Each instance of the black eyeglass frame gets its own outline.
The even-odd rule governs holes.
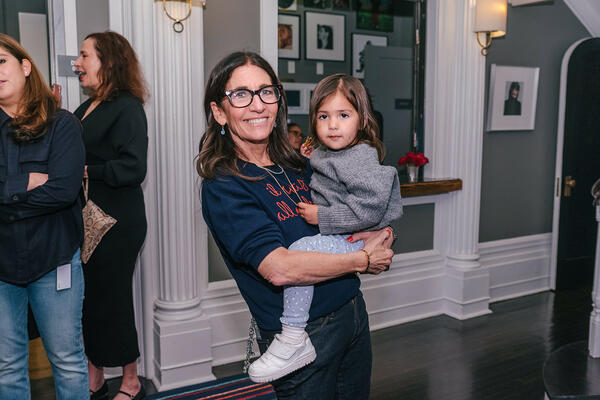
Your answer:
[[[258,95],[259,99],[265,104],[273,104],[278,103],[281,99],[283,93],[283,89],[282,85],[276,84],[271,85],[267,85],[262,87],[255,91],[248,89],[244,88],[236,89],[225,91],[225,96],[228,100],[231,106],[237,108],[244,108],[250,106],[252,103],[255,95]],[[248,104],[244,106],[238,106],[234,105],[231,96],[231,94],[238,91],[242,91],[249,92],[251,95],[250,100]],[[261,96],[261,92],[266,88],[274,88],[278,90],[278,97],[276,101],[272,102],[266,102]]]

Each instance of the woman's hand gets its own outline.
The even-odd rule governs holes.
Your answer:
[[[371,232],[363,232],[353,235],[355,239],[357,235],[362,240],[364,240],[364,250],[369,254],[369,266],[363,273],[378,274],[389,269],[394,253],[388,246],[391,246],[390,237],[393,242],[393,237],[389,229],[382,229],[382,230]]]
[[[31,172],[30,174],[29,172],[29,178],[28,182],[27,191],[30,191],[44,184],[48,181],[48,174]]]
[[[303,203],[302,202],[297,204],[299,214],[304,220],[310,224],[317,225],[318,223],[318,206],[313,204]]]

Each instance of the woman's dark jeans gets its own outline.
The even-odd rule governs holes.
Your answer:
[[[372,361],[372,356],[368,317],[363,296],[360,294],[336,311],[328,315],[309,322],[306,329],[317,352],[317,358],[313,363],[278,380],[272,382],[279,400],[290,399],[330,400],[334,399],[355,400],[368,399],[370,390],[370,380]],[[266,350],[277,332],[260,330],[257,341],[262,354]]]

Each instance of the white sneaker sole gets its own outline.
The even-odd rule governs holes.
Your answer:
[[[316,352],[314,348],[311,343],[311,349],[305,354],[300,356],[291,364],[286,367],[279,370],[269,375],[259,376],[253,375],[249,373],[249,377],[251,381],[259,383],[263,383],[270,382],[276,380],[297,370],[313,362],[316,358]]]

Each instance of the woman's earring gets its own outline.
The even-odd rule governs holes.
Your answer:
[[[220,133],[221,135],[225,135],[225,129],[223,125],[221,127]]]
[[[274,123],[273,128],[276,128],[277,127],[277,123],[275,120]]]

